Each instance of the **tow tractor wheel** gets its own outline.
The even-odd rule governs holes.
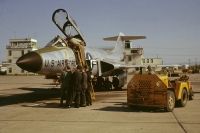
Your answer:
[[[188,100],[188,94],[186,90],[187,89],[183,89],[181,94],[181,98],[178,102],[180,107],[184,107],[186,104]]]
[[[194,98],[194,93],[191,87],[190,89],[189,93],[190,91],[189,96],[189,100],[193,100]]]
[[[172,112],[175,106],[175,95],[173,91],[169,90],[167,92],[167,106],[165,107],[165,111],[170,112]]]

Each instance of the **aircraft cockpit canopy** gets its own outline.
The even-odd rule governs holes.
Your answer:
[[[60,47],[64,47],[68,46],[67,43],[68,42],[59,36],[57,36],[49,42],[45,47],[53,46]]]

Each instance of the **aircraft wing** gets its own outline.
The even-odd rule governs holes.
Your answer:
[[[103,76],[111,75],[115,75],[120,73],[121,71],[129,68],[133,68],[144,67],[144,65],[128,65],[121,62],[116,61],[108,59],[104,59],[100,61],[101,65],[101,72]]]
[[[52,18],[52,20],[55,24],[62,32],[66,37],[68,39],[75,38],[79,39],[85,43],[83,43],[84,47],[86,45],[85,40],[76,23],[74,19],[68,14],[66,10],[62,9],[58,9],[53,13]]]
[[[119,68],[120,69],[133,68],[140,67],[144,67],[144,65],[132,65],[124,64],[123,62],[119,62],[114,60],[104,59],[105,60],[101,60],[107,63],[109,63],[113,65],[115,69]]]

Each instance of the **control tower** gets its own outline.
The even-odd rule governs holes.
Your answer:
[[[27,53],[32,51],[37,50],[37,40],[30,38],[27,38],[23,39],[10,39],[9,41],[9,45],[6,46],[7,52],[7,74],[12,75],[19,75],[28,74],[28,72],[23,70],[16,65],[16,62],[18,58]]]

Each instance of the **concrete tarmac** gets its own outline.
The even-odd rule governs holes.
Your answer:
[[[146,108],[136,109],[128,108],[126,104],[126,91],[96,92],[96,100],[92,106],[77,108],[72,108],[68,109],[59,107],[59,91],[57,86],[51,84],[53,80],[47,80],[42,76],[0,76],[0,133],[77,133],[162,133],[200,133],[200,75],[190,75],[195,93],[194,100],[188,102],[185,108],[175,108],[173,112],[164,112],[158,109],[144,109]]]

